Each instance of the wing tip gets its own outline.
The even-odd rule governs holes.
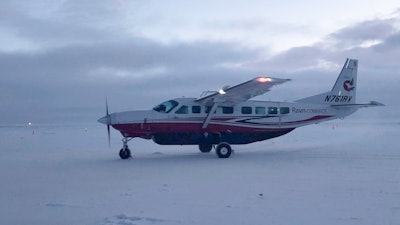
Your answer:
[[[262,83],[271,82],[278,83],[282,83],[287,82],[292,80],[293,79],[288,79],[276,78],[265,76],[260,76],[253,79],[256,81]]]
[[[385,104],[375,101],[371,101],[370,104],[372,106],[387,106]]]

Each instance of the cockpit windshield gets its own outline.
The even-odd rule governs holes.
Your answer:
[[[168,113],[176,107],[179,103],[177,101],[173,100],[169,100],[169,101],[164,102],[159,105],[156,106],[152,109],[158,112],[164,113]]]

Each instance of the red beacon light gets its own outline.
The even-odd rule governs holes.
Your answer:
[[[272,81],[271,80],[271,78],[265,77],[258,77],[256,80],[261,83],[264,83]]]

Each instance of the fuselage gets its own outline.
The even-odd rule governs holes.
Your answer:
[[[198,98],[178,98],[161,103],[151,110],[141,111],[129,111],[109,114],[106,101],[106,116],[97,121],[107,125],[108,136],[110,139],[110,126],[121,132],[123,145],[119,154],[122,159],[128,159],[131,155],[127,142],[136,137],[150,139],[159,144],[166,145],[198,145],[201,152],[210,152],[214,145],[218,158],[229,158],[232,152],[231,144],[246,144],[277,137],[288,133],[299,127],[345,117],[355,112],[360,108],[384,105],[375,101],[365,104],[356,104],[356,90],[358,61],[354,59],[347,59],[335,83],[330,91],[300,99],[293,102],[257,101],[250,99],[268,92],[275,86],[291,80],[264,76],[260,76],[233,86],[226,86],[218,91],[208,92]]]
[[[179,98],[167,101],[158,105],[151,110],[137,111],[129,111],[110,114],[109,121],[112,127],[121,132],[124,137],[138,137],[146,139],[151,139],[158,144],[171,145],[195,145],[204,143],[213,144],[224,142],[232,144],[245,144],[277,137],[285,134],[293,130],[298,127],[317,123],[328,120],[344,117],[356,111],[355,109],[341,110],[336,109],[325,104],[318,104],[265,101],[255,101],[249,100],[233,106],[225,105],[221,105],[217,107],[207,127],[203,129],[203,125],[211,108],[197,103],[195,98]]]

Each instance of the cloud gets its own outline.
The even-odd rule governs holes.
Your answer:
[[[371,20],[362,22],[349,27],[343,28],[337,31],[330,35],[334,39],[343,40],[347,40],[347,41],[360,43],[369,40],[378,40],[386,37],[393,33],[396,29],[393,23],[396,20],[392,19],[385,19],[383,20],[379,19]]]
[[[0,53],[0,68],[2,68],[2,81],[0,85],[2,96],[9,96],[2,99],[2,112],[10,117],[21,114],[20,118],[26,116],[26,107],[50,114],[54,111],[60,112],[64,108],[76,107],[87,108],[99,107],[92,100],[104,101],[104,96],[114,97],[120,105],[140,95],[141,100],[158,98],[160,102],[166,96],[166,92],[173,97],[180,96],[192,87],[202,83],[203,88],[208,88],[211,80],[217,80],[228,75],[228,70],[221,69],[219,64],[239,61],[249,57],[250,53],[238,53],[227,45],[220,43],[194,43],[190,45],[163,45],[141,38],[135,38],[128,42],[105,42],[88,45],[75,45],[50,49],[46,51],[34,52]],[[145,100],[135,104],[134,108],[150,107]],[[198,95],[202,88],[195,93]],[[229,73],[230,77],[236,73]],[[154,105],[159,101],[150,103]],[[187,85],[192,86],[185,89]]]
[[[336,77],[346,58],[355,58],[359,60],[359,66],[360,81],[364,81],[364,87],[360,89],[360,99],[366,101],[373,99],[379,100],[393,105],[395,109],[391,109],[392,112],[400,112],[400,106],[394,96],[400,84],[400,64],[397,62],[400,57],[400,18],[394,17],[389,19],[378,19],[365,21],[342,28],[328,35],[320,41],[308,46],[304,46],[294,47],[268,58],[258,59],[243,64],[242,68],[252,68],[256,70],[265,70],[273,74],[287,78],[291,78],[294,80],[285,86],[289,89],[273,91],[267,95],[273,98],[271,99],[288,96],[298,96],[300,92],[304,96],[315,94],[327,90]],[[379,40],[379,42],[371,45],[363,45],[367,40]],[[296,92],[291,92],[294,90],[300,90]]]
[[[308,46],[304,46],[294,47],[266,59],[262,59],[258,61],[251,62],[246,66],[259,68],[267,65],[271,66],[270,69],[274,71],[291,71],[293,72],[307,70],[336,70],[347,57],[360,59],[364,68],[375,67],[379,65],[383,65],[398,70],[400,66],[397,59],[400,55],[400,28],[398,25],[400,22],[400,17],[392,17],[394,18],[369,20],[342,28],[326,36],[320,41]]]
[[[30,42],[30,49],[39,50],[46,48],[59,47],[80,44],[87,44],[124,39],[131,35],[124,28],[122,24],[117,22],[121,17],[112,7],[107,1],[97,1],[95,8],[92,1],[80,1],[78,5],[76,1],[66,1],[62,2],[58,1],[42,2],[41,3],[34,1],[22,4],[18,2],[6,2],[0,5],[0,27],[6,30],[13,37],[23,42]],[[49,5],[53,5],[51,10],[46,10]]]

